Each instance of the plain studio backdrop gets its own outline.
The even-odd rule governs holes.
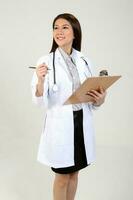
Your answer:
[[[83,39],[82,52],[91,59],[97,76],[101,69],[106,68],[110,75],[122,75],[122,78],[113,85],[109,90],[105,104],[98,110],[94,112],[94,121],[96,133],[96,162],[92,165],[81,171],[79,178],[79,185],[76,197],[76,200],[133,200],[133,176],[132,172],[133,166],[133,108],[132,104],[133,100],[132,90],[133,84],[133,38],[133,0],[127,0],[58,0],[51,0],[47,1],[43,0],[25,0],[21,1],[15,0],[0,0],[0,93],[0,194],[0,199],[5,200],[52,200],[52,183],[54,175],[50,168],[38,163],[36,159],[42,127],[42,123],[44,112],[32,103],[30,83],[33,74],[33,70],[28,69],[27,65],[35,65],[39,57],[48,53],[51,47],[52,39],[52,22],[55,16],[66,11],[73,14],[80,20],[83,34]]]

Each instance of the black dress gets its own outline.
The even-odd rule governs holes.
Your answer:
[[[85,149],[83,133],[83,110],[79,110],[77,111],[73,111],[74,127],[74,159],[75,165],[73,166],[62,168],[50,168],[55,172],[61,174],[66,174],[75,172],[84,168],[88,166],[87,161]]]

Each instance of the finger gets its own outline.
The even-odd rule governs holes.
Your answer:
[[[47,67],[46,66],[42,66],[37,69],[40,71],[47,71]]]
[[[96,95],[96,94],[89,92],[88,95],[92,97],[95,101],[98,101],[100,98],[101,97]]]
[[[106,91],[104,89],[101,85],[99,88],[99,92],[102,94]]]
[[[47,66],[39,66],[41,67],[37,68],[37,71],[40,72],[47,72],[48,68],[47,70]]]
[[[95,90],[91,90],[90,92],[89,90],[89,94],[91,94],[99,97],[101,94],[101,93]]]
[[[37,69],[38,69],[45,68],[43,67],[47,68],[47,65],[44,63],[43,63],[39,65],[38,64]]]
[[[36,72],[38,76],[43,77],[48,73],[47,70],[47,68],[43,68],[45,67],[37,69],[37,71]]]
[[[39,72],[41,75],[46,75],[47,74],[47,70],[43,70]]]
[[[47,68],[42,67],[44,68],[39,68],[38,71],[41,72],[47,72]]]

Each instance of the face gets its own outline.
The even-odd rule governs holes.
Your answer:
[[[69,50],[72,46],[73,41],[74,37],[73,30],[71,25],[67,20],[60,18],[61,19],[57,19],[55,22],[53,32],[53,37],[58,46],[62,48],[66,49],[68,48]]]

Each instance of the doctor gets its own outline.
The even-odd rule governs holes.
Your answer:
[[[37,104],[43,107],[46,112],[38,153],[38,161],[51,167],[51,168],[55,173],[55,178],[53,188],[53,196],[54,200],[74,200],[78,181],[78,171],[93,163],[95,157],[94,132],[92,114],[92,110],[101,105],[105,101],[106,92],[101,88],[99,92],[93,90],[87,93],[93,98],[92,103],[86,103],[71,105],[63,105],[67,98],[84,82],[86,78],[92,75],[92,74],[89,62],[80,51],[81,49],[81,41],[82,37],[81,32],[81,28],[79,22],[72,14],[65,13],[57,16],[53,22],[53,42],[51,50],[49,54],[40,58],[37,64],[37,68],[32,80],[32,91],[33,101]]]

